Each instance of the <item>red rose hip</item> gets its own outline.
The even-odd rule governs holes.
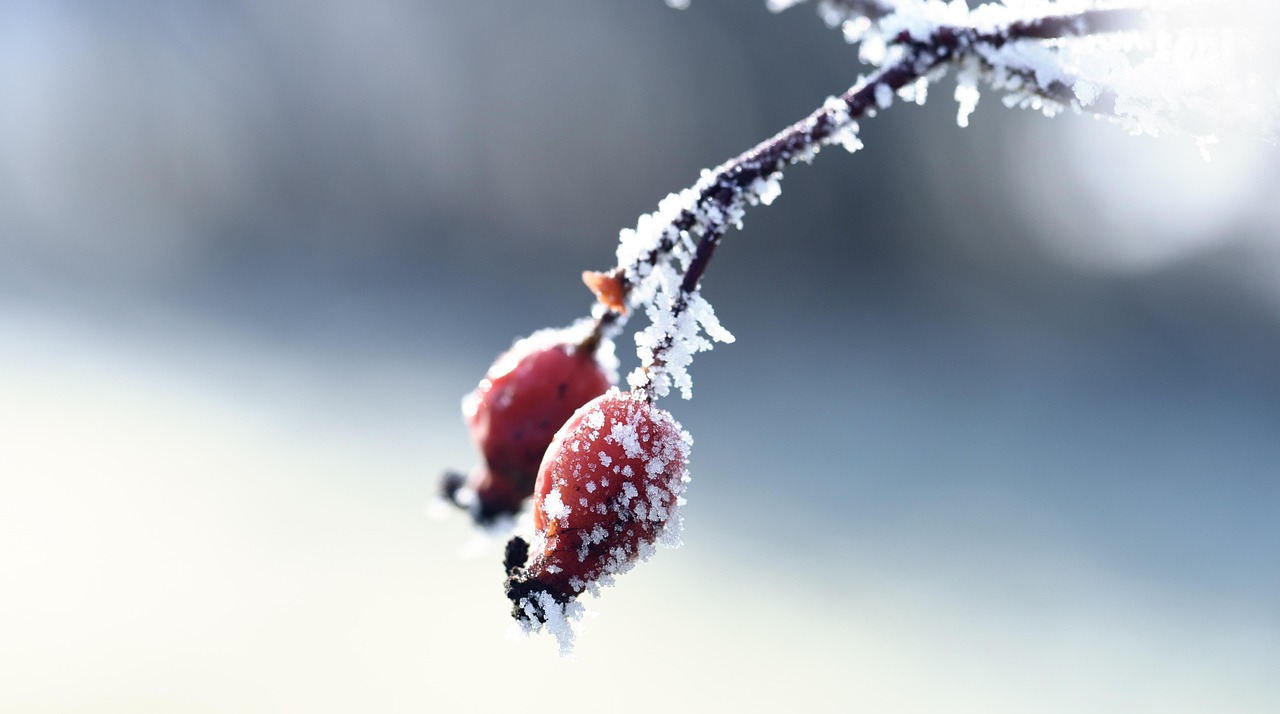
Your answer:
[[[522,622],[544,621],[552,601],[562,605],[598,583],[608,584],[613,576],[626,571],[653,552],[655,543],[678,544],[680,521],[678,510],[688,477],[686,466],[692,439],[668,412],[654,405],[642,394],[612,389],[580,408],[556,435],[541,464],[535,489],[533,540],[526,552],[516,538],[509,547],[507,592],[514,605],[513,615]]]
[[[464,480],[458,475],[447,475],[443,488],[445,495],[458,504],[468,507],[476,521],[483,523],[518,512],[524,500],[532,494],[539,465],[558,428],[582,405],[606,391],[611,384],[612,344],[599,338],[586,323],[569,328],[543,330],[519,341],[496,360],[476,389],[463,400],[463,413],[473,440],[483,455],[483,462]]]

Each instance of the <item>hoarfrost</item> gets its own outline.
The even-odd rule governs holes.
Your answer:
[[[1208,147],[1219,142],[1218,136],[1210,134],[1210,135],[1196,137],[1196,145],[1206,163],[1210,162],[1212,157]]]
[[[853,44],[857,43],[863,39],[872,25],[869,19],[864,16],[836,23],[827,23],[833,26],[837,24],[841,27],[842,33],[846,42]]]
[[[639,495],[638,490],[632,483],[628,482],[623,484],[622,491],[621,501],[624,506]]]
[[[832,135],[832,142],[838,144],[851,153],[853,153],[863,148],[863,144],[858,135],[859,126],[857,122],[849,121]]]
[[[646,313],[650,319],[650,325],[636,333],[637,352],[643,365],[628,375],[628,382],[634,388],[651,387],[657,397],[665,396],[675,386],[687,400],[692,397],[692,381],[687,369],[696,353],[711,350],[714,341],[731,342],[735,339],[719,322],[709,304],[696,290],[683,298],[683,307],[677,311],[670,306],[680,302],[675,292],[664,287],[656,304],[646,305]],[[661,364],[655,359],[660,350]],[[704,330],[711,340],[702,335]]]
[[[781,193],[781,184],[777,177],[771,177],[766,179],[757,178],[752,184],[748,198],[766,206],[770,205]]]
[[[543,511],[548,518],[559,520],[566,519],[570,513],[570,509],[564,502],[558,489],[553,488],[544,499],[543,506]]]
[[[576,600],[563,603],[559,602],[549,593],[539,591],[521,599],[517,605],[525,615],[517,620],[522,631],[528,636],[543,630],[554,636],[561,656],[566,658],[572,654],[575,636],[573,624],[581,621],[586,612],[585,606]],[[539,611],[542,616],[541,621],[538,616]]]
[[[879,109],[887,109],[892,105],[893,99],[893,91],[887,84],[881,83],[876,85],[875,92],[876,104]]]
[[[659,458],[653,457],[648,460],[645,464],[645,471],[651,476],[661,474],[666,467],[666,462]]]
[[[969,126],[969,118],[976,108],[980,98],[980,90],[978,89],[979,67],[975,61],[966,61],[956,76],[956,86],[954,96],[958,104],[957,117],[957,125],[963,128]]]
[[[930,63],[959,53],[967,60],[980,59],[979,66],[966,68],[962,60],[956,91],[958,125],[966,126],[977,102],[981,82],[1003,92],[1005,106],[1027,108],[1052,116],[1066,109],[1097,111],[1133,134],[1177,134],[1191,138],[1203,153],[1224,132],[1274,140],[1280,123],[1280,64],[1276,60],[1276,12],[1272,4],[1239,0],[1014,0],[982,3],[970,9],[964,1],[904,0],[871,3],[825,0],[818,7],[825,22],[839,24],[847,41],[858,44],[861,61],[882,68],[907,56],[902,37],[916,43],[911,51]],[[1008,34],[1016,23],[1075,16],[1077,22],[1057,25],[1060,37],[1045,39],[1033,33],[1023,38]],[[1144,22],[1131,25],[1136,15],[1112,27],[1089,25],[1106,11],[1146,11]],[[932,77],[904,85],[897,91],[904,100],[924,103]],[[941,28],[973,32],[954,45],[937,40]],[[876,108],[884,109],[883,91],[876,87]]]
[[[927,99],[928,89],[928,79],[925,77],[921,77],[914,82],[903,86],[898,92],[899,96],[905,101],[909,102],[913,102],[920,106],[924,105]]]
[[[628,457],[634,458],[640,455],[641,451],[639,438],[633,425],[621,423],[615,423],[610,432],[609,438],[622,446]],[[629,470],[630,467],[625,467],[624,470]]]

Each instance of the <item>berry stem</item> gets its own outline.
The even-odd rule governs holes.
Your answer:
[[[607,309],[605,310],[596,310],[595,323],[590,333],[577,347],[578,352],[595,352],[603,340],[612,338],[625,325],[625,317],[622,313]]]

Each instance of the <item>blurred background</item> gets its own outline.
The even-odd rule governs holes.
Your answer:
[[[806,6],[771,16],[763,1],[701,0],[679,13],[658,0],[418,1],[6,0],[0,8],[0,709],[8,712],[327,712],[494,711],[592,702],[609,711],[1126,712],[1277,712],[1280,701],[1280,158],[1274,145],[1226,136],[1206,165],[1189,138],[1134,138],[1101,121],[1008,110],[987,93],[967,130],[957,129],[949,80],[921,107],[899,105],[863,125],[863,152],[830,151],[787,174],[781,198],[725,240],[703,289],[737,339],[694,363],[695,400],[664,403],[696,438],[683,549],[661,552],[595,601],[574,660],[560,660],[550,638],[510,639],[498,544],[479,541],[460,514],[428,515],[440,471],[474,464],[458,403],[515,337],[582,316],[590,303],[579,272],[611,265],[617,231],[713,166],[798,119],[857,79],[856,54]],[[619,346],[625,371],[636,363],[629,336]]]

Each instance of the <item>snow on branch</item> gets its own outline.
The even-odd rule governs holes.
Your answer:
[[[692,384],[686,369],[694,354],[710,348],[712,343],[701,332],[716,341],[731,342],[734,337],[719,324],[711,307],[699,293],[699,281],[718,243],[729,227],[740,227],[747,206],[771,203],[779,193],[783,169],[799,162],[810,162],[823,146],[835,143],[853,152],[861,147],[856,120],[891,102],[891,95],[932,70],[943,59],[925,52],[913,52],[894,65],[861,82],[839,97],[833,97],[809,116],[712,171],[705,171],[697,185],[664,199],[656,212],[642,216],[635,228],[622,230],[614,274],[624,283],[628,305],[644,306],[652,324],[635,335],[642,366],[627,378],[632,387],[650,390],[654,397],[665,396],[674,385],[689,399]]]
[[[1116,4],[1097,0],[1013,0],[970,8],[963,0],[819,0],[818,10],[829,24],[840,27],[850,42],[859,44],[859,58],[877,70],[780,133],[702,176],[694,186],[665,198],[654,212],[640,217],[636,227],[622,230],[614,270],[589,274],[588,282],[602,299],[596,315],[602,330],[616,328],[628,306],[644,309],[651,323],[635,335],[641,366],[628,376],[629,384],[655,398],[667,395],[673,387],[690,399],[692,384],[687,368],[695,354],[734,337],[718,323],[711,305],[700,295],[700,280],[716,247],[730,227],[741,227],[746,208],[776,199],[785,168],[812,160],[825,145],[840,144],[851,152],[861,148],[858,121],[890,106],[896,97],[923,104],[929,85],[955,66],[959,124],[965,127],[985,84],[1005,94],[1005,105],[1030,107],[1051,115],[1066,109],[1106,115],[1135,134],[1184,133],[1195,137],[1201,149],[1217,140],[1212,132],[1242,124],[1265,136],[1274,131],[1280,84],[1254,70],[1260,65],[1236,62],[1244,50],[1233,30],[1204,23],[1195,10],[1214,1]],[[769,9],[779,11],[804,0],[768,0]]]
[[[960,74],[960,124],[965,124],[982,82],[1005,94],[1006,105],[1035,108],[1051,115],[1067,109],[1105,115],[1135,134],[1179,134],[1193,136],[1202,147],[1216,141],[1217,132],[1236,132],[1273,140],[1280,98],[1274,37],[1263,36],[1275,28],[1275,11],[1265,2],[1245,0],[1012,0],[969,8],[963,0],[947,3],[933,0],[819,0],[817,9],[830,26],[841,28],[848,42],[858,44],[860,59],[877,67],[893,61],[903,45],[933,42],[939,30],[950,28],[966,33],[974,66]],[[776,9],[799,3],[770,3]]]

